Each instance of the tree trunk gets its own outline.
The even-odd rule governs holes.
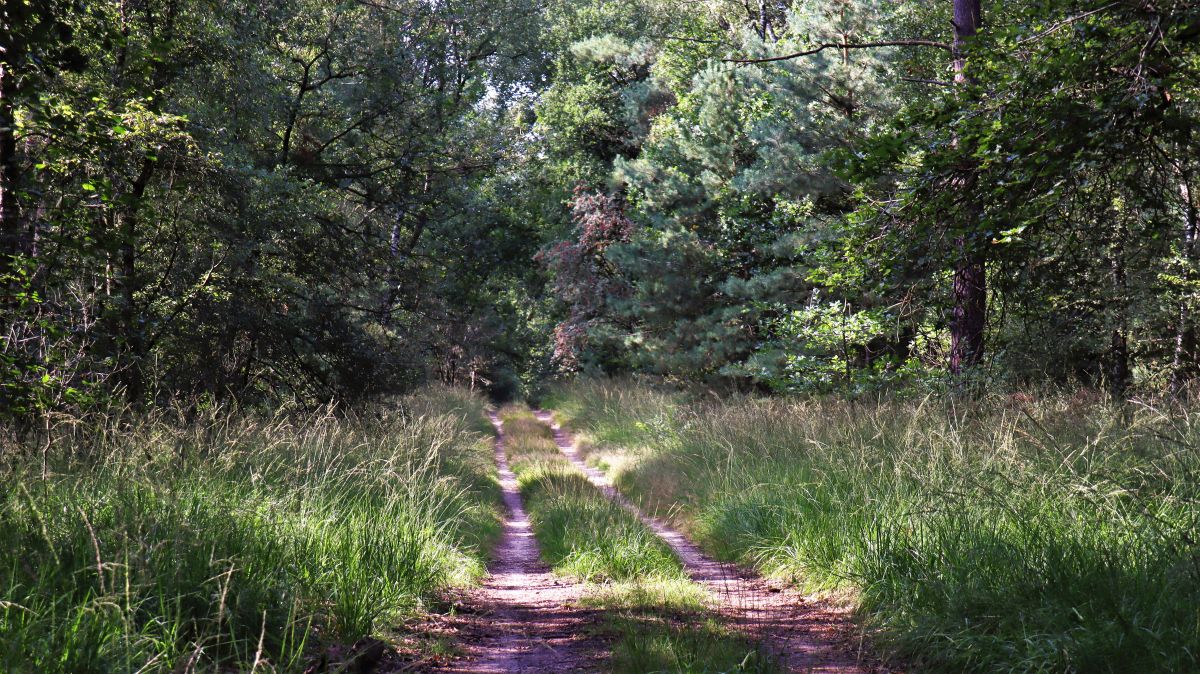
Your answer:
[[[0,60],[0,276],[6,276],[13,271],[12,262],[21,252],[22,231],[17,193],[19,168],[15,136],[15,87],[14,76],[8,63]]]
[[[971,250],[969,245],[961,240],[957,243],[962,256],[953,275],[954,310],[951,325],[951,342],[950,369],[952,373],[959,374],[981,362],[984,354],[987,304],[985,257],[979,252]]]
[[[987,306],[986,277],[986,258],[978,243],[966,235],[956,240],[959,257],[953,276],[954,307],[951,325],[951,350],[949,367],[952,373],[957,374],[981,362],[984,355]],[[977,32],[981,24],[981,0],[953,0],[954,50],[955,82],[962,86],[972,81],[966,70],[966,55],[967,43]],[[978,213],[970,195],[965,195],[961,202],[967,205],[958,216],[973,220],[977,219]],[[963,190],[971,190],[972,183],[969,176],[956,181]],[[964,231],[971,231],[971,226],[965,226]]]
[[[1110,393],[1114,400],[1124,400],[1129,383],[1130,375],[1128,338],[1128,290],[1124,243],[1128,231],[1123,225],[1117,232],[1117,240],[1114,245],[1110,263],[1114,295],[1114,303],[1117,313],[1111,333],[1109,358],[1110,362],[1108,376]]]
[[[143,362],[146,354],[146,329],[142,314],[137,305],[136,295],[142,290],[142,279],[137,264],[138,226],[138,213],[155,168],[155,162],[147,156],[143,161],[138,175],[131,186],[124,209],[119,218],[120,307],[119,318],[122,333],[127,340],[124,346],[125,360],[120,377],[130,401],[135,404],[140,402],[144,394]]]
[[[389,243],[389,252],[390,258],[386,274],[388,286],[381,307],[383,327],[391,328],[394,323],[394,314],[399,295],[399,287],[401,272],[407,261],[415,252],[428,223],[428,216],[424,207],[424,201],[431,189],[431,176],[427,172],[424,177],[420,200],[413,205],[406,204],[402,206],[393,222]],[[401,246],[401,229],[404,222],[415,210],[415,219],[413,228],[402,251]]]
[[[1195,376],[1196,358],[1196,330],[1192,317],[1190,290],[1185,288],[1179,302],[1170,386],[1170,392],[1173,397],[1181,394],[1189,381]],[[1181,253],[1185,267],[1183,274],[1185,281],[1194,282],[1197,259],[1197,237],[1200,232],[1200,200],[1186,173],[1179,188],[1184,201],[1185,219]]]
[[[964,83],[970,81],[970,76],[965,71],[967,41],[976,35],[982,24],[981,17],[981,0],[953,0],[954,56],[955,82]]]
[[[14,319],[13,313],[16,303],[16,287],[9,277],[14,270],[13,261],[19,252],[21,234],[20,215],[16,193],[18,165],[16,153],[15,130],[15,115],[13,74],[8,63],[0,59],[0,341],[3,347],[10,347],[9,341]],[[6,412],[11,404],[7,387],[0,387],[0,412]]]

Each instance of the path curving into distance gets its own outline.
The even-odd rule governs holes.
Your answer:
[[[465,640],[467,658],[457,663],[448,671],[470,674],[576,672],[600,672],[605,654],[593,635],[597,612],[576,606],[582,590],[581,585],[557,578],[541,560],[528,515],[524,510],[515,476],[509,468],[504,448],[503,424],[495,413],[488,413],[496,430],[495,452],[506,514],[502,536],[489,569],[489,577],[471,599],[477,611],[464,629],[472,634]]]
[[[863,674],[880,669],[860,662],[846,646],[845,635],[850,633],[847,613],[814,602],[781,584],[766,579],[738,566],[716,561],[704,555],[694,543],[659,519],[646,515],[615,488],[603,472],[585,463],[571,434],[560,427],[549,411],[535,410],[536,417],[551,428],[558,447],[604,494],[631,512],[668,544],[680,559],[692,580],[705,586],[717,600],[719,611],[739,630],[763,643],[792,672],[834,674]]]

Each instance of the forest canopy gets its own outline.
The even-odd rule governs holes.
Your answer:
[[[257,403],[287,397],[310,403],[408,391],[427,381],[464,384],[511,396],[561,372],[654,373],[683,382],[779,392],[871,391],[949,381],[985,382],[1005,388],[1051,384],[1103,388],[1113,395],[1186,393],[1197,374],[1197,229],[1200,225],[1200,5],[1194,1],[882,2],[871,0],[356,0],[104,0],[20,0],[0,9],[0,374],[2,415],[19,423],[114,402],[140,407],[169,400]]]

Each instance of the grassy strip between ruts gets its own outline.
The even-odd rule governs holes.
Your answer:
[[[663,672],[707,674],[721,672],[774,672],[778,669],[754,644],[732,632],[711,612],[706,590],[688,580],[683,567],[667,545],[625,509],[609,500],[559,452],[550,430],[523,407],[509,406],[502,410],[508,455],[544,558],[554,571],[593,584],[583,602],[607,612],[607,629],[614,638],[612,668],[617,674]]]
[[[336,414],[281,414],[265,418],[217,412],[187,425],[153,417],[78,438],[63,437],[51,450],[44,479],[39,458],[10,458],[0,505],[0,593],[0,672],[300,671],[315,662],[326,661],[335,669],[351,652],[348,646],[365,637],[404,638],[404,620],[430,605],[444,588],[478,579],[500,527],[499,492],[492,459],[492,434],[479,397],[439,388],[387,404]]]
[[[981,401],[965,411],[937,398],[854,402],[831,400],[695,399],[644,384],[584,381],[554,389],[543,402],[594,443],[589,460],[605,465],[623,491],[649,511],[669,513],[713,554],[749,563],[815,588],[852,588],[879,643],[921,670],[955,671],[1158,672],[1200,670],[1200,566],[1197,562],[1200,516],[1200,417],[1189,411],[1160,412],[1148,406],[1116,408],[1078,396],[1017,396]]]

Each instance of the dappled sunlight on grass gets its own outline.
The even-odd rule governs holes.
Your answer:
[[[704,588],[688,580],[662,581],[639,581],[609,584],[597,587],[585,597],[584,604],[609,611],[608,628],[616,638],[612,660],[613,671],[622,674],[661,672],[704,674],[726,672],[774,673],[782,670],[759,645],[729,629],[719,617],[711,612],[714,600]]]
[[[703,587],[687,579],[645,580],[639,578],[631,581],[608,583],[596,586],[583,598],[583,605],[625,611],[658,611],[683,613],[700,613],[712,607],[713,598]]]

